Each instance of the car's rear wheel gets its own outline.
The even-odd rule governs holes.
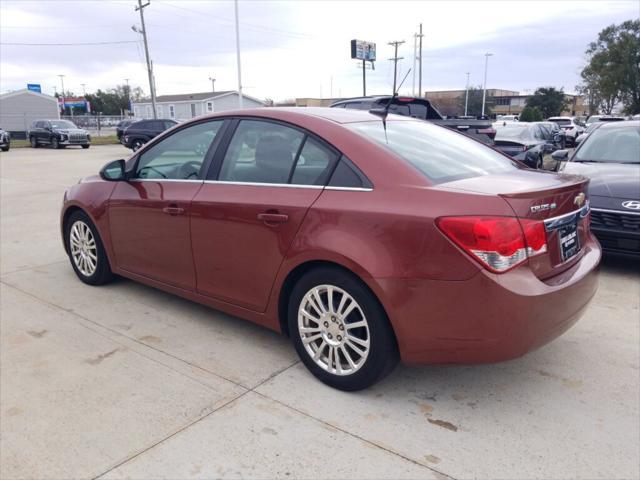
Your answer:
[[[536,169],[543,169],[544,163],[544,158],[542,154],[541,153],[538,157],[536,164]]]
[[[35,136],[30,136],[29,141],[30,139],[30,144],[32,148],[38,148],[38,145],[37,140]]]
[[[143,140],[137,139],[133,141],[131,145],[132,145],[132,150],[135,151],[139,150],[144,144]]]
[[[384,311],[372,292],[356,276],[337,268],[321,267],[307,273],[295,284],[290,298],[288,314],[289,331],[300,358],[313,375],[328,385],[346,391],[360,390],[371,386],[392,371],[398,360],[397,347],[394,334]]]
[[[85,144],[87,145],[82,145],[83,150],[84,149],[88,149],[90,146],[90,144]]]
[[[82,282],[92,285],[99,285],[110,282],[114,277],[100,237],[95,226],[88,216],[83,211],[75,211],[70,216],[65,225],[65,238],[67,249],[73,269]]]

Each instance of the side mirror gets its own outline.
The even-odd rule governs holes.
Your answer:
[[[99,172],[100,176],[103,180],[110,181],[120,181],[126,179],[125,168],[125,159],[120,159],[108,163]]]
[[[569,154],[569,150],[563,149],[562,150],[558,150],[552,153],[552,155],[551,155],[554,160],[558,162],[567,161],[568,159]]]

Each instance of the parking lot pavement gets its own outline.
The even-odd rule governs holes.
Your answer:
[[[0,443],[0,478],[299,478],[640,478],[640,331],[640,263],[607,257],[603,264],[599,292],[582,320],[558,340],[520,359],[496,365],[400,367],[385,380],[368,391],[348,394],[323,386],[304,370],[286,338],[243,321],[124,279],[104,287],[89,287],[76,279],[64,253],[59,235],[58,214],[64,188],[86,175],[93,174],[107,161],[129,155],[122,146],[103,146],[84,150],[16,149],[0,155]]]

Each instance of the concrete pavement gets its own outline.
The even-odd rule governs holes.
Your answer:
[[[84,175],[94,174],[107,161],[129,155],[122,146],[102,146],[84,150],[16,149],[0,155],[0,478],[382,478],[640,478],[640,440],[640,263],[626,260],[604,259],[599,292],[582,320],[558,340],[518,360],[496,365],[400,367],[381,383],[364,392],[347,394],[325,387],[304,370],[287,339],[250,323],[123,279],[103,287],[90,287],[77,280],[62,249],[57,218],[64,189]]]

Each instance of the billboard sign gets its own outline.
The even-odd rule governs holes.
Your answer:
[[[27,84],[27,89],[38,93],[42,93],[41,90],[41,85],[39,84]]]
[[[364,41],[355,39],[351,41],[351,58],[354,59],[369,61],[376,61],[376,43]]]
[[[58,102],[61,109],[64,107],[83,108],[89,111],[89,103],[82,97],[75,97],[63,98],[59,97]]]

